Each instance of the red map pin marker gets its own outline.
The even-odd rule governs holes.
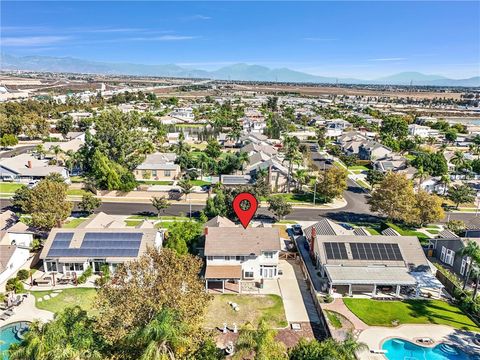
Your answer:
[[[258,202],[254,195],[244,192],[238,194],[234,199],[232,204],[235,213],[238,217],[243,227],[246,228],[253,217],[258,207]],[[244,201],[249,202],[249,207],[247,210],[243,210],[239,205]]]

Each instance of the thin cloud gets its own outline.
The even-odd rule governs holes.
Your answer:
[[[62,36],[29,36],[25,37],[2,37],[2,44],[5,46],[20,46],[18,47],[27,46],[35,46],[48,45],[58,43],[70,39],[70,37]]]
[[[187,21],[200,20],[208,20],[213,19],[209,16],[208,16],[200,14],[195,14],[195,15],[183,17],[182,19]]]
[[[141,37],[127,38],[123,40],[138,41],[179,41],[192,40],[198,38],[197,36],[193,36],[175,35],[161,35],[163,36],[145,37]]]
[[[381,58],[369,59],[369,61],[398,61],[407,60],[407,58],[401,57],[397,57],[393,58]]]

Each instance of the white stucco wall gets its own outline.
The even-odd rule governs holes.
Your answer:
[[[7,264],[6,268],[0,275],[0,284],[3,288],[4,283],[10,278],[16,276],[17,271],[26,263],[30,256],[30,253],[28,249],[19,248],[17,247],[14,252],[12,256]]]

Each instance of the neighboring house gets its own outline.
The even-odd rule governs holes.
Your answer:
[[[247,166],[245,171],[255,178],[256,174],[261,170],[267,170],[267,174],[270,185],[272,190],[276,192],[285,192],[288,181],[288,170],[279,160],[275,158],[265,159],[265,155],[261,155],[261,159],[259,161],[257,155],[253,155],[250,159],[251,160],[251,164]],[[292,185],[295,183],[292,179],[291,183]]]
[[[372,161],[373,168],[384,173],[391,171],[397,172],[397,171],[407,169],[407,159],[401,156],[394,155],[392,156],[388,156]]]
[[[184,121],[189,122],[191,122],[195,120],[195,116],[193,112],[193,109],[189,107],[185,108],[174,108],[174,109],[169,115],[174,118]]]
[[[225,186],[232,186],[234,187],[244,185],[251,185],[253,181],[252,182],[252,177],[249,175],[221,175],[220,178],[220,182]]]
[[[74,272],[77,276],[83,273],[88,267],[92,267],[94,272],[100,272],[102,266],[107,265],[112,273],[118,265],[135,260],[146,252],[147,248],[161,248],[163,240],[163,234],[154,228],[118,228],[108,227],[92,228],[88,226],[81,228],[70,229],[64,228],[56,228],[52,229],[44,245],[40,258],[43,262],[45,272],[57,272],[61,274],[68,272]]]
[[[462,256],[461,253],[469,240],[476,241],[480,246],[480,239],[476,238],[468,238],[452,237],[450,238],[442,238],[430,239],[429,242],[430,255],[441,263],[441,265],[447,268],[460,277],[464,278],[466,275],[467,264],[469,264],[471,260],[466,256]]]
[[[264,144],[249,143],[241,148],[240,150],[241,152],[245,152],[250,156],[256,153],[262,152],[263,153],[271,157],[277,155],[278,152],[276,148],[270,145]]]
[[[220,216],[216,216],[205,223],[205,227],[237,227],[237,225],[233,222],[227,218]]]
[[[434,135],[431,135],[431,128],[427,126],[416,124],[409,124],[408,127],[408,134],[412,136],[418,136],[422,138],[425,138]]]
[[[325,126],[326,132],[325,136],[328,138],[337,138],[342,135],[345,129],[351,126],[352,125],[348,122],[342,119],[334,119],[336,120],[331,120],[327,121]]]
[[[53,173],[60,174],[68,184],[70,182],[69,173],[67,169],[63,167],[54,165],[48,165],[48,160],[40,160],[30,154],[25,153],[13,157],[0,159],[0,179],[4,181],[27,182],[33,180],[40,180]]]
[[[207,290],[222,291],[229,290],[240,293],[242,289],[242,282],[252,282],[264,279],[278,278],[278,269],[279,253],[281,249],[281,243],[278,228],[249,228],[230,227],[205,227],[205,245],[204,254],[206,258],[205,282]]]
[[[267,141],[268,141],[268,137],[265,135],[258,133],[248,133],[248,134],[241,136],[239,140],[241,144],[246,145],[250,143],[253,143],[259,145],[269,145]]]
[[[30,249],[21,247],[14,245],[0,245],[0,285],[2,285],[10,278],[14,276],[17,272],[28,260],[30,256]]]
[[[391,149],[380,143],[375,141],[369,141],[362,144],[359,148],[358,155],[360,160],[373,160],[386,157],[392,155],[393,153]]]
[[[440,291],[443,287],[430,272],[428,263],[418,239],[413,236],[366,236],[344,235],[323,235],[317,236],[313,230],[310,241],[311,247],[311,255],[316,263],[321,275],[326,281],[324,290],[330,293],[348,294],[350,297],[353,293],[375,296],[379,293],[400,296],[402,290],[415,289],[418,294],[421,289]]]
[[[85,141],[80,138],[75,138],[70,140],[62,142],[47,142],[43,144],[45,149],[49,152],[53,151],[53,147],[57,146],[61,149],[63,153],[68,153],[66,152],[71,151],[75,152],[78,151]],[[58,158],[65,158],[64,154],[60,154]]]
[[[176,157],[176,153],[154,153],[147,156],[143,163],[138,166],[134,171],[135,178],[138,180],[165,180],[165,181],[177,179],[180,175],[181,171],[179,164],[175,164]]]

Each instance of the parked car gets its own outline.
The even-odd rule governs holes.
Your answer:
[[[293,232],[296,235],[303,235],[303,233],[301,225],[297,224],[296,224],[292,226]]]

